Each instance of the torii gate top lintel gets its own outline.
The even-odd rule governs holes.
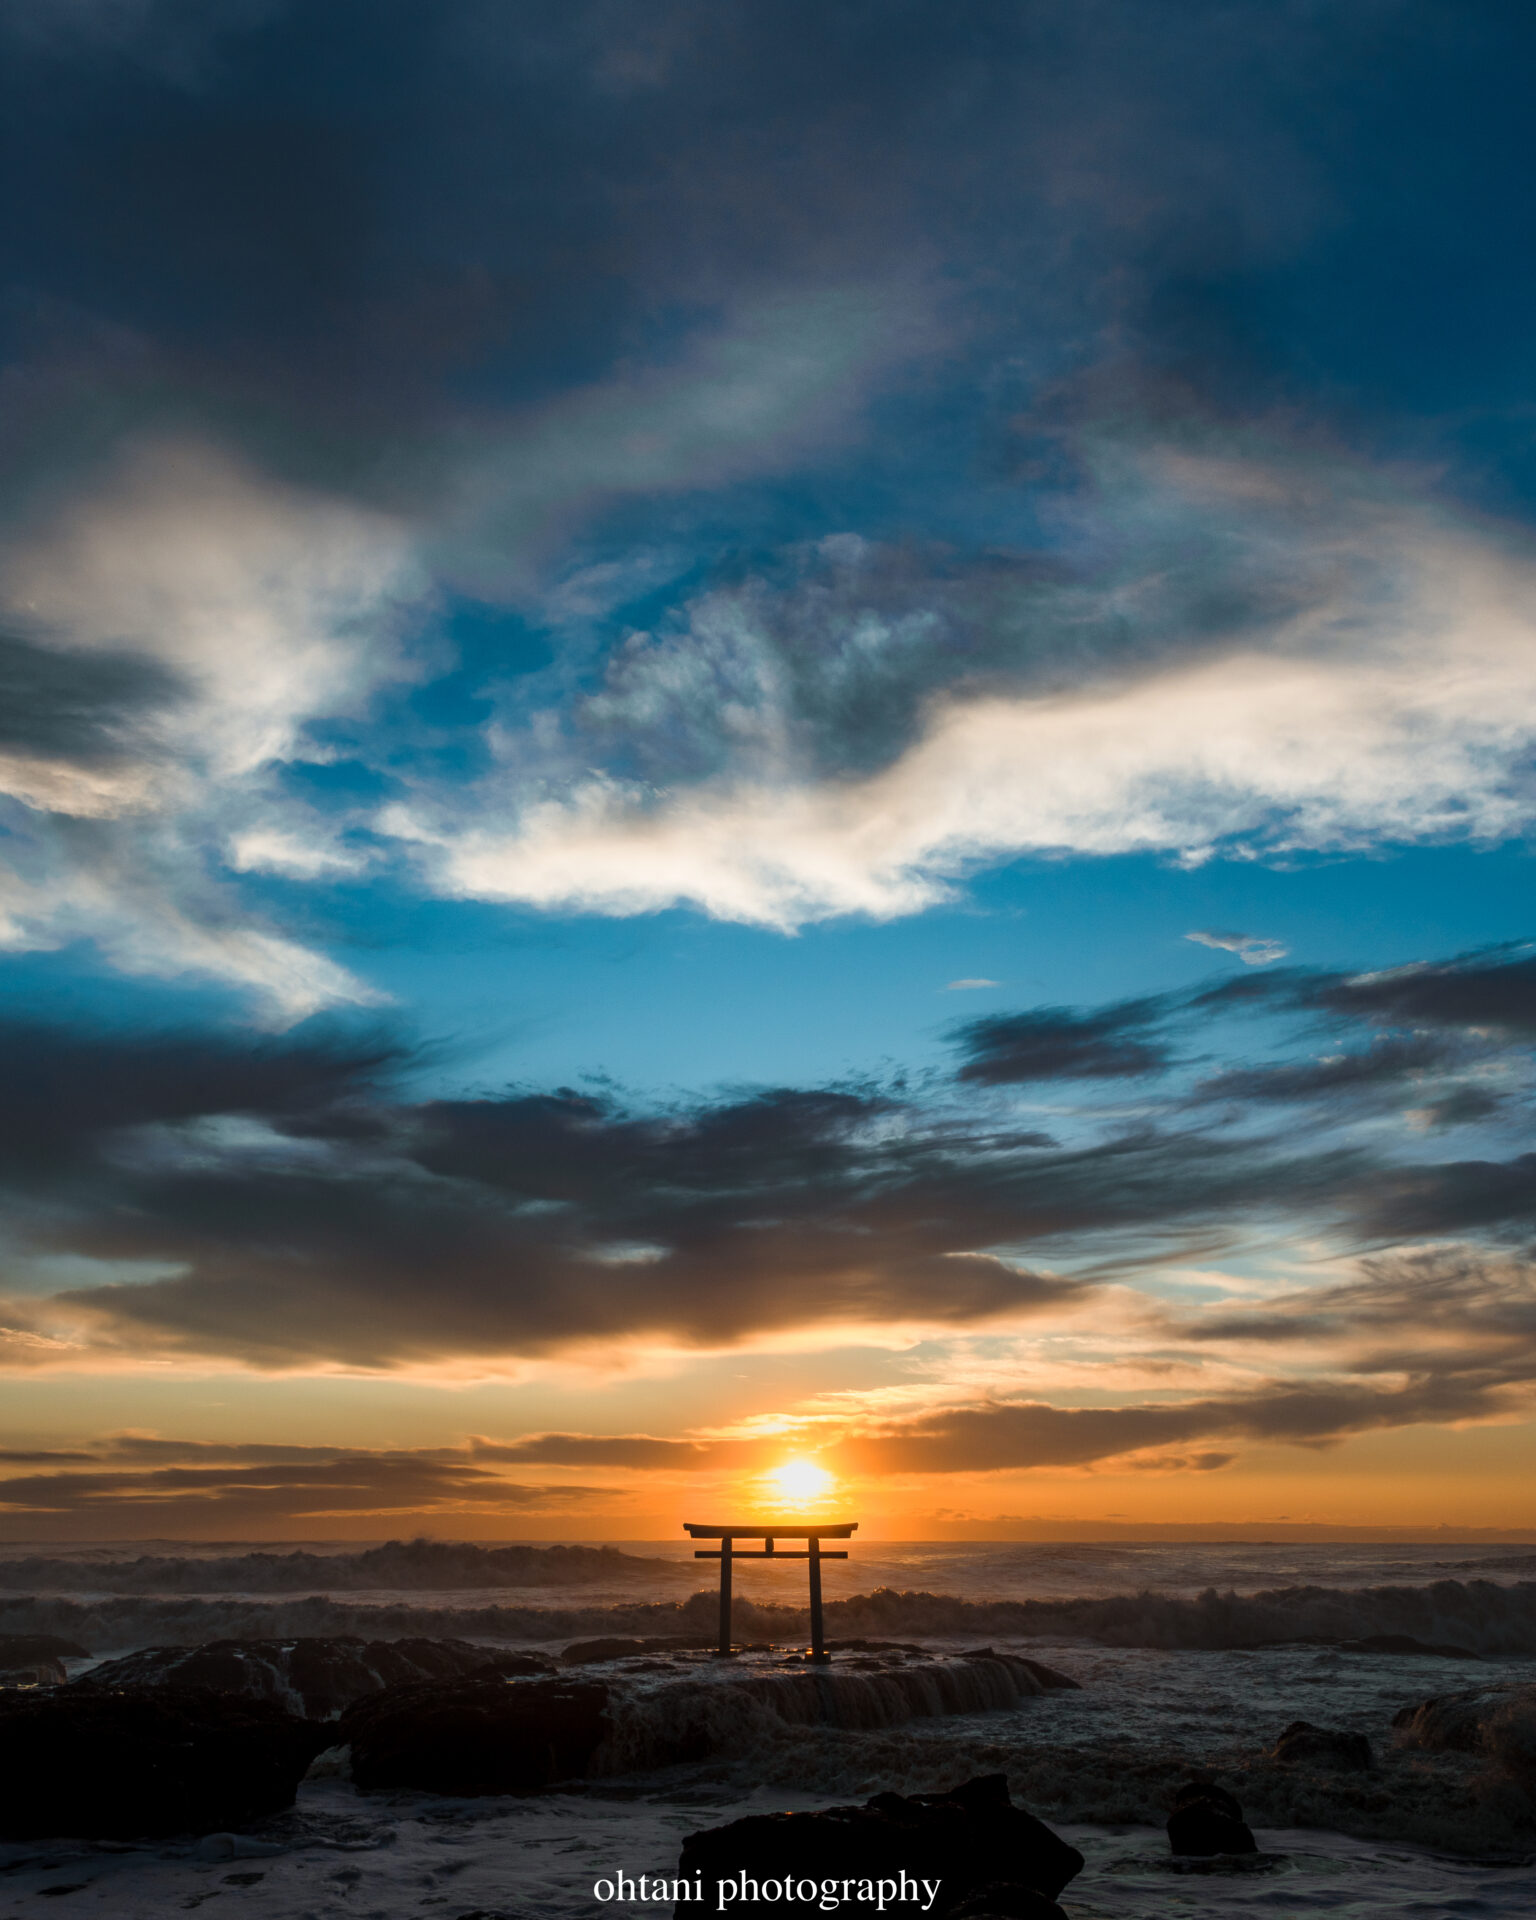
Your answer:
[[[824,1664],[830,1659],[824,1644],[820,1562],[824,1559],[847,1559],[847,1551],[824,1552],[820,1544],[823,1538],[848,1539],[857,1528],[858,1522],[808,1522],[803,1520],[715,1525],[684,1523],[684,1530],[695,1539],[720,1540],[719,1549],[695,1551],[695,1559],[719,1559],[721,1567],[719,1644],[717,1651],[722,1657],[731,1655],[732,1563],[739,1558],[807,1559],[808,1565],[813,1663]],[[807,1541],[806,1549],[779,1552],[776,1542],[786,1539]],[[738,1552],[735,1548],[736,1539],[761,1540],[764,1547]]]

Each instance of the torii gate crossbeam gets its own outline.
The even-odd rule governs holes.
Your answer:
[[[812,1647],[811,1660],[822,1665],[831,1659],[825,1648],[820,1562],[827,1559],[847,1559],[846,1551],[822,1551],[821,1539],[848,1539],[857,1528],[858,1522],[820,1523],[788,1521],[782,1523],[711,1525],[684,1522],[684,1530],[695,1539],[718,1539],[719,1549],[696,1550],[695,1559],[719,1559],[721,1567],[718,1656],[731,1655],[732,1564],[740,1558],[807,1559],[808,1565]],[[804,1550],[778,1551],[776,1542],[782,1539],[805,1540],[808,1544]],[[734,1544],[737,1539],[763,1540],[763,1548],[737,1551]]]

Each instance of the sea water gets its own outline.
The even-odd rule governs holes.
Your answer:
[[[1535,1839],[1526,1803],[1475,1754],[1406,1755],[1392,1744],[1396,1710],[1456,1689],[1536,1679],[1536,1557],[1529,1548],[1461,1545],[853,1543],[848,1561],[827,1566],[828,1632],[963,1652],[984,1643],[1049,1664],[1081,1684],[990,1710],[869,1727],[747,1716],[729,1750],[703,1762],[591,1781],[584,1792],[521,1801],[361,1795],[338,1778],[307,1781],[296,1809],[252,1839],[135,1849],[9,1847],[0,1858],[0,1913],[87,1911],[135,1920],[217,1900],[257,1919],[597,1915],[593,1886],[606,1876],[672,1874],[683,1834],[752,1812],[858,1801],[879,1790],[937,1790],[981,1772],[1006,1772],[1016,1796],[1082,1848],[1089,1864],[1062,1899],[1071,1916],[1395,1915],[1536,1915]],[[71,1550],[6,1549],[0,1557],[0,1631],[61,1631],[102,1657],[145,1644],[308,1633],[440,1633],[551,1650],[591,1635],[700,1636],[714,1621],[713,1564],[697,1565],[686,1541],[562,1556],[425,1545],[369,1554],[353,1546],[186,1549],[148,1543]],[[1172,1858],[1159,1825],[1171,1786],[1195,1767],[1213,1767],[1243,1798],[1266,1860],[1242,1870],[1185,1872]],[[740,1637],[792,1645],[804,1637],[804,1561],[736,1569]],[[1293,1719],[1366,1734],[1379,1758],[1372,1774],[1292,1778],[1262,1761],[1278,1733]],[[1404,1634],[1440,1653],[1374,1652],[1355,1643]],[[617,1676],[665,1690],[667,1668],[588,1669]]]

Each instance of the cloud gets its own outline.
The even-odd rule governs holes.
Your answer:
[[[506,767],[471,796],[419,796],[386,809],[380,828],[418,846],[422,875],[447,895],[622,914],[688,903],[721,918],[786,928],[838,914],[901,915],[933,904],[974,864],[1024,853],[1162,853],[1185,860],[1509,838],[1534,817],[1525,763],[1536,733],[1529,562],[1496,532],[1415,501],[1367,472],[1306,457],[1142,445],[1111,449],[1094,513],[1118,529],[1117,577],[1017,584],[1015,663],[925,689],[929,640],[917,646],[907,710],[915,730],[878,769],[825,778],[829,750],[805,724],[806,678],[757,589],[695,608],[686,626],[638,656],[621,652],[588,719],[625,715],[625,754],[594,770],[565,772],[519,735],[506,739]],[[1054,686],[1026,641],[1034,602],[1047,629],[1069,622],[1090,639]],[[900,626],[871,610],[867,668],[844,638],[853,685],[909,656]],[[909,630],[943,635],[951,616],[917,592],[905,620]],[[652,725],[675,771],[661,784],[645,762]],[[1223,626],[1191,622],[1195,600],[1230,608]],[[1179,558],[1195,542],[1201,566]]]
[[[1468,1059],[1467,1051],[1431,1033],[1400,1037],[1381,1036],[1368,1046],[1299,1062],[1232,1068],[1201,1083],[1194,1092],[1197,1099],[1272,1102],[1334,1099],[1355,1094],[1364,1095],[1421,1079],[1425,1074],[1460,1065]],[[1461,1118],[1475,1117],[1472,1108],[1463,1108]],[[1484,1104],[1483,1114],[1493,1109]]]
[[[945,991],[964,991],[997,988],[1001,983],[995,980],[981,977],[956,979],[947,983]]]
[[[1516,1411],[1519,1404],[1501,1392],[1504,1384],[1433,1375],[1393,1389],[1358,1382],[1294,1384],[1280,1381],[1243,1395],[1181,1403],[1079,1408],[1000,1400],[939,1410],[853,1435],[822,1456],[839,1470],[866,1474],[986,1472],[1082,1466],[1216,1437],[1308,1446],[1333,1443],[1353,1434],[1412,1425],[1496,1418]]]
[[[96,482],[12,534],[0,556],[0,587],[18,631],[0,644],[0,685],[12,695],[0,733],[0,811],[7,828],[8,876],[0,877],[0,939],[14,951],[90,938],[126,972],[210,976],[254,991],[282,1020],[379,997],[334,961],[263,925],[215,875],[221,839],[235,843],[237,866],[314,836],[301,815],[286,837],[264,823],[276,804],[268,784],[273,763],[303,753],[308,722],[357,710],[376,687],[407,672],[392,635],[404,604],[422,588],[404,529],[379,514],[269,481],[205,443],[157,441],[122,455]],[[288,855],[311,872],[346,863],[343,855]]]
[[[708,1348],[820,1329],[960,1328],[1075,1312],[1095,1280],[1234,1244],[1258,1229],[1350,1249],[1463,1234],[1511,1235],[1532,1219],[1527,1158],[1432,1160],[1421,1147],[1423,1125],[1499,1121],[1528,1072],[1524,1037],[1510,1029],[1379,1030],[1379,1001],[1348,976],[1293,970],[1097,1008],[1024,1010],[964,1022],[953,1031],[961,1062],[954,1082],[754,1089],[664,1104],[567,1089],[409,1102],[394,1091],[411,1052],[389,1034],[336,1032],[277,1042],[219,1035],[79,1033],[14,1021],[0,1032],[0,1176],[9,1192],[16,1287],[48,1274],[45,1297],[18,1292],[5,1312],[11,1364],[114,1363],[147,1352],[197,1353],[256,1367],[487,1367],[571,1349],[598,1353],[631,1342]],[[1322,1057],[1234,1065],[1188,1089],[1169,1062],[1207,1019],[1253,1008],[1373,1035]],[[1478,956],[1409,974],[1458,1016],[1511,1001],[1514,960]],[[1010,1114],[1006,1088],[1067,1081],[1077,1092],[1049,1135]],[[1118,1084],[1161,1074],[1127,1124]],[[60,1257],[100,1263],[101,1281],[65,1276]],[[955,1087],[997,1090],[981,1108]],[[1381,1115],[1403,1112],[1401,1135],[1383,1132]],[[1115,1099],[1101,1115],[1094,1091],[1114,1087]],[[1147,1445],[1187,1446],[1182,1429]],[[1492,1100],[1456,1105],[1486,1085]]]
[[[1160,1072],[1169,1064],[1169,1053],[1160,1041],[1148,1037],[1150,1029],[1168,1013],[1166,1001],[1141,998],[1085,1014],[1056,1006],[1022,1013],[989,1016],[961,1024],[950,1035],[966,1058],[956,1074],[959,1080],[993,1085],[1034,1081],[1139,1077]]]
[[[1280,941],[1242,933],[1208,930],[1198,930],[1184,935],[1186,939],[1213,949],[1233,952],[1239,956],[1245,964],[1253,966],[1267,966],[1287,957],[1289,949]]]
[[[602,1494],[606,1489],[562,1485],[557,1491],[515,1484],[472,1462],[421,1453],[314,1448],[311,1454],[330,1457],[245,1464],[162,1466],[143,1470],[63,1471],[0,1477],[0,1513],[41,1523],[70,1517],[116,1519],[137,1514],[146,1533],[163,1526],[220,1527],[344,1516],[431,1513],[473,1515],[483,1521],[503,1512],[558,1508]]]

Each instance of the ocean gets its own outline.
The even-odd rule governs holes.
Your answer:
[[[320,1765],[294,1809],[255,1835],[131,1848],[69,1844],[0,1848],[0,1914],[79,1911],[135,1920],[218,1901],[217,1913],[267,1920],[594,1916],[599,1880],[673,1873],[682,1835],[751,1812],[859,1801],[878,1791],[940,1790],[979,1773],[1006,1772],[1016,1798],[1082,1849],[1089,1863],[1061,1900],[1073,1920],[1132,1915],[1536,1915],[1536,1809],[1519,1777],[1482,1752],[1404,1748],[1391,1723],[1398,1710],[1444,1694],[1536,1682],[1536,1552],[1516,1546],[855,1543],[848,1561],[826,1567],[828,1634],[960,1652],[986,1646],[1046,1663],[1080,1684],[973,1712],[914,1712],[851,1652],[838,1659],[820,1722],[744,1706],[720,1750],[688,1765],[620,1771],[538,1799],[444,1800],[420,1794],[363,1795]],[[0,1550],[0,1632],[59,1632],[91,1650],[71,1672],[140,1646],[303,1634],[444,1635],[552,1651],[591,1636],[700,1636],[715,1621],[714,1566],[697,1564],[687,1541],[546,1549],[418,1544],[190,1548],[144,1542],[107,1547]],[[1176,1871],[1161,1826],[1171,1788],[1195,1768],[1209,1768],[1241,1798],[1263,1854],[1241,1871]],[[736,1569],[738,1638],[782,1647],[805,1644],[804,1563],[751,1563]],[[1264,1756],[1295,1720],[1367,1736],[1376,1761],[1368,1773],[1285,1769]],[[706,1674],[701,1655],[611,1669],[640,1717]]]

